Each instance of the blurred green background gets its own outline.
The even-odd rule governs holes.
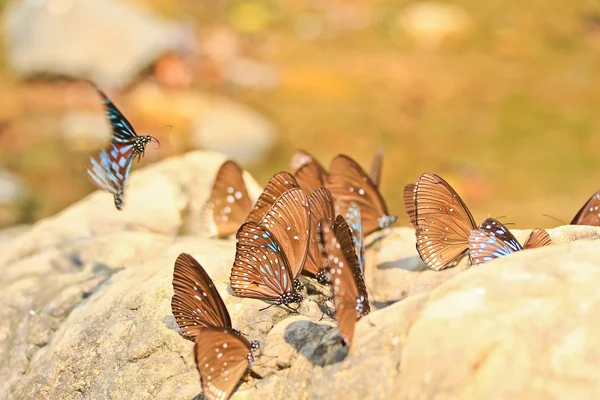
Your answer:
[[[106,91],[141,134],[172,124],[173,128],[154,131],[164,145],[157,151],[150,145],[141,165],[196,148],[215,146],[210,140],[194,138],[210,110],[211,99],[243,106],[273,127],[271,131],[260,124],[256,129],[275,133],[274,143],[264,138],[257,155],[241,162],[263,184],[277,171],[289,168],[289,158],[296,148],[308,149],[325,165],[338,153],[348,153],[367,168],[377,147],[384,146],[383,193],[393,214],[401,215],[400,224],[407,225],[402,204],[402,187],[425,171],[439,174],[453,184],[479,221],[489,214],[522,227],[552,227],[560,223],[542,215],[547,213],[568,223],[585,201],[600,187],[599,149],[600,63],[600,2],[582,0],[504,0],[436,2],[365,0],[332,1],[268,0],[132,0],[123,2],[182,25],[195,40],[191,51],[161,55],[122,84]],[[34,221],[52,215],[95,189],[85,173],[86,160],[109,140],[109,125],[92,117],[105,118],[97,95],[87,84],[47,74],[24,76],[15,71],[8,59],[11,43],[5,32],[0,58],[0,167],[18,183],[19,192],[2,206],[0,225]],[[97,62],[106,69],[119,60],[108,57]],[[236,120],[235,112],[224,117],[226,124]],[[114,26],[107,20],[97,34]],[[81,50],[64,48],[58,54]],[[9,2],[0,0],[4,13]]]

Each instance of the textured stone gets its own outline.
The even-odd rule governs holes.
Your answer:
[[[0,236],[4,244],[0,262],[0,352],[0,398],[83,399],[110,398],[151,399],[192,399],[202,392],[192,353],[193,344],[180,336],[170,309],[172,270],[177,255],[185,251],[197,258],[211,276],[228,307],[235,326],[250,338],[261,341],[261,352],[251,369],[263,378],[249,378],[241,384],[232,399],[338,399],[366,399],[599,398],[600,388],[597,377],[600,355],[596,338],[600,335],[599,246],[600,229],[591,227],[562,227],[550,230],[554,246],[525,251],[474,268],[459,267],[440,272],[427,271],[415,258],[414,231],[407,228],[392,229],[369,238],[367,276],[379,309],[357,322],[352,348],[343,347],[335,322],[320,310],[324,297],[313,290],[295,315],[279,307],[266,308],[265,302],[234,297],[227,281],[235,252],[235,241],[210,239],[197,235],[185,235],[186,225],[196,224],[192,205],[202,204],[208,195],[214,174],[224,158],[221,154],[194,152],[133,172],[123,212],[114,211],[111,195],[98,191],[59,214],[38,223],[8,241],[6,230]],[[521,241],[529,231],[514,231]]]

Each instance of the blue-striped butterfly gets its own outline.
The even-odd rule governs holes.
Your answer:
[[[365,270],[364,251],[365,253],[364,240],[364,234],[362,226],[362,221],[360,209],[356,203],[352,203],[347,210],[345,218],[350,230],[355,252],[356,252],[357,260],[362,273],[364,274]]]
[[[551,239],[549,235],[545,230],[537,228],[532,231],[522,246],[510,231],[500,222],[492,218],[488,218],[482,222],[479,228],[472,231],[469,236],[469,251],[472,262],[476,265],[480,265],[498,258],[503,257],[518,251],[546,246],[551,244]]]
[[[143,156],[147,144],[153,140],[158,143],[157,139],[151,136],[138,136],[129,122],[110,100],[103,91],[94,85],[104,102],[107,116],[111,124],[112,130],[112,136],[109,148],[102,150],[97,158],[91,158],[91,167],[87,168],[88,173],[98,187],[107,191],[113,195],[116,208],[121,211],[123,205],[124,191],[128,180],[133,160],[138,156],[138,161]]]
[[[323,263],[323,258],[319,246],[318,225],[320,220],[332,227],[335,214],[333,199],[329,190],[324,187],[320,187],[311,193],[308,199],[310,215],[310,225],[311,223],[308,254],[302,273],[306,275],[316,278],[320,284],[325,284],[329,282],[329,277],[326,266]]]
[[[235,294],[241,297],[250,297],[273,302],[277,305],[295,303],[302,301],[302,296],[299,292],[304,288],[297,279],[306,261],[309,245],[310,219],[307,196],[300,188],[293,188],[282,194],[267,212],[260,222],[248,221],[241,226],[237,232],[236,255],[230,278],[230,283]]]

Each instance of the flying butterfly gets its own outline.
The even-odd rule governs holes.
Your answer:
[[[129,122],[110,100],[103,91],[94,85],[104,102],[107,115],[112,127],[112,136],[109,148],[102,150],[97,158],[90,158],[91,166],[87,168],[87,172],[98,187],[111,193],[114,197],[115,206],[119,210],[123,208],[124,191],[127,184],[133,160],[138,156],[138,162],[144,154],[146,145],[153,140],[159,143],[157,139],[151,136],[138,136]]]
[[[259,222],[282,194],[291,189],[298,188],[298,184],[294,176],[287,172],[283,171],[276,174],[270,179],[265,188],[257,200],[252,210],[247,217],[245,221],[254,222]]]
[[[364,234],[368,235],[379,229],[385,228],[393,224],[397,218],[389,215],[386,204],[377,187],[373,181],[357,163],[349,157],[344,155],[339,155],[332,160],[327,177],[327,187],[330,191],[334,199],[337,213],[341,215],[346,215],[349,207],[352,203],[356,203],[360,209]]]
[[[416,221],[415,196],[416,197],[416,184],[407,184],[404,188],[404,200],[405,210],[408,218],[411,224],[416,228],[418,228]]]
[[[203,209],[204,220],[210,235],[224,238],[234,234],[252,209],[252,204],[245,184],[243,178],[243,171],[241,167],[233,161],[229,160],[222,164],[216,175],[212,189],[211,195]]]
[[[322,187],[317,189],[308,197],[308,201],[310,214],[310,233],[308,255],[303,268],[303,274],[316,278],[320,284],[325,284],[329,282],[329,277],[326,265],[323,264],[323,258],[319,246],[319,238],[318,227],[319,221],[323,220],[329,226],[333,226],[333,221],[335,214],[333,199],[328,189]]]
[[[185,338],[195,341],[194,352],[195,358],[200,376],[204,395],[208,399],[227,399],[233,391],[253,360],[253,354],[258,348],[258,342],[250,342],[238,331],[232,328],[231,320],[226,307],[213,282],[203,268],[190,254],[181,253],[175,262],[173,278],[173,287],[174,293],[171,304],[173,314]]]
[[[338,215],[335,220],[333,228],[321,220],[320,239],[322,254],[324,261],[329,269],[333,291],[334,315],[343,338],[345,344],[350,345],[353,339],[354,329],[356,322],[371,311],[366,288],[353,244],[350,228],[342,216]]]
[[[306,194],[299,187],[287,191],[279,197],[259,223],[249,221],[243,224],[237,232],[236,255],[230,278],[231,285],[235,294],[241,297],[251,297],[273,302],[277,305],[295,303],[302,301],[302,296],[299,292],[304,288],[297,279],[305,263],[309,247],[310,219]]]
[[[468,237],[470,257],[475,265],[480,265],[497,258],[503,257],[518,251],[546,246],[551,244],[551,239],[548,233],[542,229],[534,229],[527,238],[523,246],[519,243],[512,233],[500,222],[492,218],[488,218],[482,222],[480,228],[473,230]]]
[[[600,226],[600,190],[598,190],[584,205],[578,212],[575,216],[571,222],[572,225],[579,225]]]
[[[454,190],[445,180],[437,175],[425,173],[421,176],[416,184],[415,197],[417,248],[419,254],[424,263],[434,270],[440,270],[455,265],[469,250],[468,239],[470,234],[477,226],[469,210],[458,194]]]

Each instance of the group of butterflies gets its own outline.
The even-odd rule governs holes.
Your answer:
[[[301,274],[313,279],[321,285],[332,285],[333,310],[344,344],[351,345],[356,321],[371,311],[364,279],[365,255],[365,236],[388,227],[397,220],[389,212],[379,189],[383,155],[380,149],[376,154],[369,174],[349,156],[339,155],[332,159],[328,172],[309,152],[297,151],[292,158],[291,172],[279,172],[273,176],[255,203],[251,200],[243,178],[243,169],[233,161],[226,161],[217,172],[211,194],[203,210],[205,227],[212,236],[220,238],[236,236],[236,252],[230,276],[230,284],[235,296],[254,298],[287,308],[302,301],[304,286],[298,278]],[[472,262],[477,265],[525,249],[550,245],[549,233],[536,228],[523,245],[497,220],[488,217],[478,227],[462,199],[445,180],[435,174],[423,174],[415,184],[405,185],[404,197],[407,216],[416,229],[417,250],[424,263],[434,270],[440,270],[454,265],[468,253]],[[227,400],[248,369],[258,347],[258,342],[250,342],[237,330],[233,329],[229,313],[213,282],[200,264],[189,254],[180,254],[174,265],[172,310],[183,336],[195,342],[194,352],[205,398]],[[117,210],[122,208],[125,189],[133,160],[142,157],[147,144],[156,139],[150,136],[138,136],[131,125],[102,91],[96,88],[103,98],[113,133],[110,147],[91,160],[88,172],[98,186],[112,194]],[[589,199],[573,220],[573,224],[600,225],[600,190]]]

